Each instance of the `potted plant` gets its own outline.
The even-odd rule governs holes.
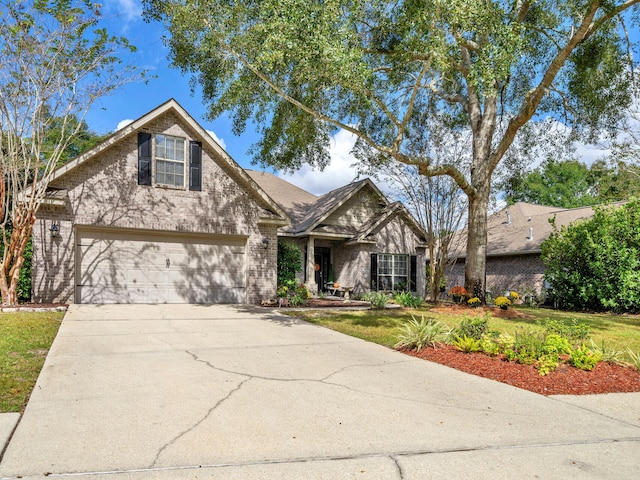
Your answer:
[[[481,304],[482,303],[479,297],[474,297],[470,299],[467,302],[468,305],[473,308],[478,308]]]
[[[461,303],[462,299],[467,295],[467,293],[466,289],[462,286],[457,285],[457,286],[452,287],[449,291],[449,295],[451,295],[455,303]]]
[[[495,305],[504,310],[508,309],[508,306],[511,305],[511,300],[505,296],[499,296],[494,300]]]

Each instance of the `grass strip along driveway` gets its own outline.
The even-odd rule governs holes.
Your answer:
[[[13,412],[21,412],[24,408],[44,363],[48,351],[59,329],[64,313],[60,312],[8,312],[0,314],[0,413]]]

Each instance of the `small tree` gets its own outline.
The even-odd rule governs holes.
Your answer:
[[[19,276],[24,260],[23,254],[30,237],[37,210],[43,199],[53,172],[79,132],[85,129],[84,116],[95,101],[124,83],[135,80],[134,68],[122,64],[117,55],[120,50],[133,50],[125,39],[112,36],[103,28],[97,28],[100,17],[99,5],[83,0],[53,1],[22,1],[0,0],[0,178],[0,227],[3,247],[0,269],[0,293],[3,305],[17,304]]]
[[[554,233],[542,245],[542,257],[545,267],[545,277],[560,308],[599,311],[636,312],[640,311],[640,200],[635,199],[620,207],[597,207],[593,219],[577,222]]]
[[[288,282],[295,282],[296,278],[296,273],[300,271],[302,267],[302,256],[300,248],[294,242],[281,240],[278,242],[277,261],[277,279],[278,285],[284,285]]]

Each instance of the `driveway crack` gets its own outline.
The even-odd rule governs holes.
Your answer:
[[[180,433],[160,448],[155,458],[149,468],[154,468],[158,462],[160,457],[164,451],[173,445],[183,437],[197,428],[212,415],[211,414],[243,387],[243,385],[252,379],[250,375],[234,372],[229,372],[238,375],[246,377],[240,381],[236,387],[229,391],[227,395],[216,402],[201,419],[187,429]],[[220,370],[209,362],[200,359],[194,354],[192,352],[186,351],[194,360],[204,364],[216,370]]]

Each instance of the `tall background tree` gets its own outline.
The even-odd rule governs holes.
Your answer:
[[[627,200],[640,194],[640,168],[636,164],[610,160],[598,160],[590,166],[575,160],[556,161],[550,158],[533,171],[513,174],[502,185],[508,203],[523,202],[566,208],[573,208]]]
[[[84,116],[94,102],[124,83],[139,78],[133,68],[121,63],[117,54],[124,49],[132,49],[125,39],[112,36],[98,25],[100,17],[99,5],[89,1],[75,0],[60,1],[46,0],[19,1],[1,0],[0,5],[0,176],[3,180],[0,185],[0,225],[3,247],[0,268],[0,294],[4,305],[17,303],[19,276],[37,210],[43,199],[52,173],[78,139],[78,133],[86,131]]]
[[[637,21],[637,0],[501,0],[402,0],[393,2],[377,0],[270,0],[247,2],[212,0],[142,0],[148,17],[164,22],[170,34],[167,40],[173,64],[191,73],[200,84],[212,118],[227,110],[233,120],[235,132],[242,132],[250,119],[262,126],[262,138],[253,149],[256,159],[278,168],[297,168],[303,163],[326,166],[331,134],[340,128],[355,134],[359,138],[358,158],[364,161],[392,158],[407,165],[416,165],[423,176],[449,175],[468,198],[468,228],[465,279],[466,290],[484,298],[488,207],[494,171],[514,142],[517,135],[535,115],[555,115],[583,137],[593,137],[606,126],[615,124],[620,114],[629,104],[635,50],[628,43],[627,28]],[[433,164],[427,150],[411,148],[415,140],[429,138],[429,112],[447,112],[458,121],[457,127],[469,129],[472,136],[472,159],[468,175],[456,164]]]

